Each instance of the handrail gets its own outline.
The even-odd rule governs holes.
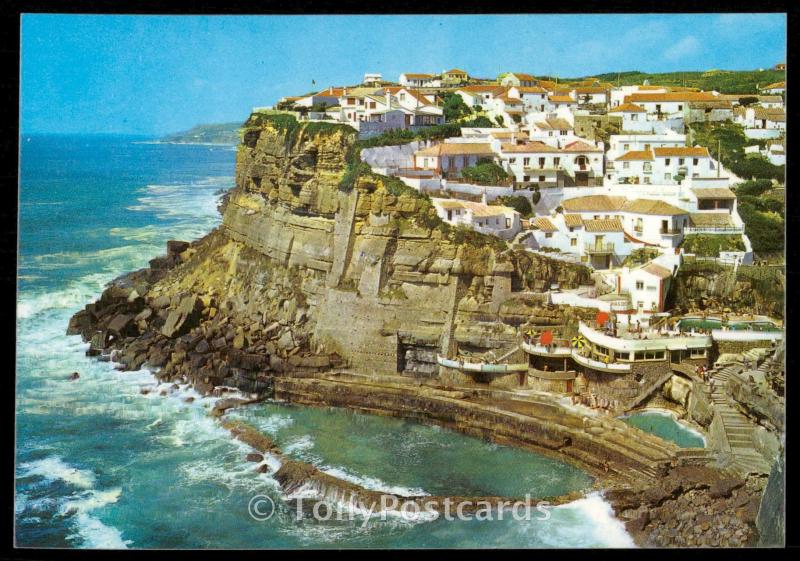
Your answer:
[[[437,354],[437,363],[442,366],[459,370],[473,372],[480,372],[500,374],[515,372],[526,372],[528,369],[528,364],[492,364],[480,362],[470,362],[463,360],[448,359]]]

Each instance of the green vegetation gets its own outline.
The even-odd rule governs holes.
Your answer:
[[[771,181],[766,179],[751,181],[746,181],[734,187],[738,201],[738,211],[740,216],[745,223],[746,233],[751,241],[754,251],[760,253],[783,252],[784,244],[785,212],[785,203],[781,194],[776,192]]]
[[[721,235],[707,234],[688,234],[683,241],[682,246],[685,251],[702,257],[717,257],[721,251],[745,251],[745,246],[740,234]]]
[[[647,79],[650,84],[672,86],[681,86],[697,88],[708,91],[714,90],[727,94],[758,94],[758,88],[776,82],[785,81],[786,72],[771,69],[762,71],[755,70],[749,71],[727,71],[723,70],[684,72],[660,73],[653,74],[634,71],[603,74],[592,76],[604,82],[609,82],[615,85],[630,85],[641,84]]]
[[[463,178],[475,184],[482,185],[507,185],[511,183],[513,176],[507,173],[503,168],[487,158],[481,158],[476,165],[463,168],[461,172]]]
[[[659,256],[661,252],[656,248],[644,247],[633,250],[624,260],[622,266],[634,267],[647,263]]]
[[[186,131],[168,135],[160,139],[160,142],[186,144],[199,143],[231,145],[238,144],[240,140],[239,133],[239,129],[243,126],[239,121],[234,123],[212,124],[200,124]]]
[[[446,121],[449,122],[456,121],[472,113],[471,109],[458,94],[450,92],[444,95],[443,111]]]
[[[531,203],[526,197],[519,195],[510,195],[506,196],[501,196],[496,199],[502,205],[510,207],[517,211],[524,218],[530,218],[533,214],[533,209]]]
[[[716,158],[718,149],[720,149],[722,163],[736,175],[744,179],[774,179],[783,183],[785,175],[785,166],[775,166],[763,157],[745,155],[744,147],[755,144],[763,145],[763,141],[759,142],[748,138],[744,135],[744,129],[740,125],[727,121],[716,123],[697,123],[692,125],[690,131],[694,144],[707,147],[712,155]]]

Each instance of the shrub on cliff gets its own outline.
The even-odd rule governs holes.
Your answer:
[[[451,92],[444,95],[443,111],[446,122],[455,121],[468,115],[472,112],[470,107],[463,101],[462,97],[457,94]]]
[[[513,177],[509,174],[500,166],[488,159],[482,159],[475,165],[463,168],[461,172],[463,178],[474,184],[481,185],[509,185]]]
[[[508,206],[516,210],[524,218],[528,218],[533,214],[533,209],[530,202],[526,197],[519,195],[509,195],[507,196],[502,196],[497,199],[502,205]]]
[[[745,246],[741,236],[737,234],[725,235],[691,234],[684,237],[683,244],[683,248],[687,253],[691,253],[705,257],[717,257],[721,251],[745,251]]]

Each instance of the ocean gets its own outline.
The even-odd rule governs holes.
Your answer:
[[[109,363],[87,358],[81,337],[64,335],[70,316],[98,296],[107,282],[122,273],[146,266],[149,259],[164,253],[167,239],[198,239],[220,223],[216,205],[222,192],[232,186],[236,151],[232,147],[144,143],[142,138],[111,135],[80,136],[38,135],[21,137],[18,296],[17,313],[15,543],[21,547],[100,548],[254,548],[621,547],[634,544],[599,493],[550,510],[550,519],[459,520],[366,516],[340,520],[297,519],[270,473],[258,473],[245,457],[249,450],[206,414],[215,402],[184,386],[163,397],[150,371],[119,372]],[[573,466],[530,452],[493,444],[447,430],[397,419],[370,416],[343,410],[309,408],[269,402],[233,412],[270,435],[288,455],[315,464],[319,469],[373,489],[402,494],[550,496],[591,487],[591,477]],[[250,516],[247,505],[256,494],[272,498],[276,514],[264,522]],[[80,372],[79,380],[69,380],[71,372]]]

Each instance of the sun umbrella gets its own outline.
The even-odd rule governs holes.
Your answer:
[[[578,335],[574,337],[573,337],[571,341],[572,346],[576,348],[583,349],[586,344],[586,340],[582,335]]]
[[[599,311],[596,315],[596,323],[601,326],[605,324],[609,319],[609,315],[608,313],[603,311]]]
[[[552,343],[553,341],[553,333],[550,331],[545,331],[541,334],[540,339],[540,344],[544,345],[548,345]]]

